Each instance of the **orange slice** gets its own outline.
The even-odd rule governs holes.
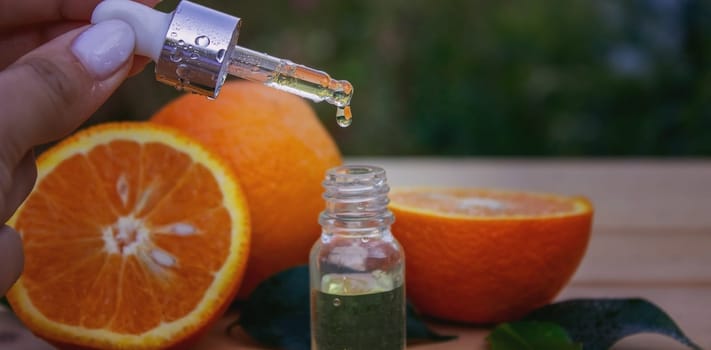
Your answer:
[[[473,323],[492,323],[517,319],[534,309],[550,302],[567,283],[576,270],[584,254],[590,237],[593,209],[589,201],[582,197],[571,197],[528,192],[465,188],[397,188],[390,191],[391,208],[396,219],[391,231],[403,245],[406,257],[408,296],[423,313],[440,318]]]
[[[53,343],[78,347],[136,349],[161,348],[179,345],[196,338],[226,307],[238,289],[246,264],[250,234],[248,211],[243,194],[229,167],[198,143],[170,129],[148,123],[111,123],[84,130],[55,146],[38,158],[38,179],[34,190],[9,223],[22,234],[26,258],[24,273],[7,296],[15,312],[33,332]]]

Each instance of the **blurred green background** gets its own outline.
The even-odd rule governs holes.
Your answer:
[[[538,1],[310,0],[196,0],[202,4],[243,18],[240,45],[325,71],[338,79],[351,80],[356,90],[352,101],[354,124],[343,130],[335,124],[335,108],[324,103],[314,105],[323,123],[329,129],[345,155],[582,156],[711,156],[711,2],[696,0],[605,1],[558,0]],[[128,81],[91,121],[146,119],[163,104],[178,95],[178,91],[154,81],[152,66]],[[165,1],[158,7],[166,11],[174,9],[177,1]]]

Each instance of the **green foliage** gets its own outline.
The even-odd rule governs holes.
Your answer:
[[[617,1],[553,0],[526,2],[453,0],[445,2],[416,0],[356,1],[288,0],[275,2],[202,0],[203,4],[242,17],[241,45],[323,70],[337,78],[350,80],[356,86],[353,101],[354,124],[343,130],[336,126],[334,108],[325,104],[316,105],[318,113],[346,155],[405,155],[409,154],[464,155],[711,155],[711,21],[711,3],[698,0],[662,1]],[[120,118],[143,119],[178,93],[154,82],[153,73],[148,71],[127,84],[95,120]],[[160,6],[167,10],[175,7],[175,1],[166,1]]]

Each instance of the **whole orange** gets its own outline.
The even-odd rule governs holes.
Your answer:
[[[237,175],[247,199],[252,223],[252,241],[246,274],[239,295],[244,298],[260,281],[281,270],[295,265],[307,263],[310,248],[320,235],[320,227],[317,221],[318,214],[323,208],[321,181],[326,170],[341,163],[341,156],[337,146],[317,117],[312,107],[303,99],[287,93],[246,81],[235,81],[225,83],[217,100],[211,100],[195,95],[185,95],[166,105],[152,117],[152,121],[177,128],[203,143],[210,150],[223,157]]]
[[[396,188],[391,193],[391,209],[396,219],[391,231],[403,245],[406,256],[407,295],[423,313],[443,319],[484,324],[514,320],[551,301],[572,277],[584,254],[589,240],[593,212],[592,205],[584,198],[522,192],[464,188]]]

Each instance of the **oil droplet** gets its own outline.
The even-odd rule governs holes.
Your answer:
[[[369,237],[361,237],[361,242],[364,243],[368,243],[369,241]]]
[[[196,53],[191,53],[190,55],[190,59],[193,59],[194,60],[199,58],[199,55]]]
[[[184,64],[180,64],[176,69],[176,75],[181,78],[185,78],[189,70],[188,66]]]
[[[170,60],[173,62],[180,62],[182,59],[181,55],[178,53],[172,53],[170,56]]]
[[[174,37],[178,36],[177,35],[177,32],[173,31],[175,32],[171,32],[171,36]]]
[[[199,46],[204,47],[208,46],[210,43],[210,38],[204,35],[202,35],[195,38],[195,44]]]
[[[334,298],[333,301],[333,306],[335,307],[339,307],[341,304],[341,300],[338,298]]]
[[[222,63],[224,59],[225,53],[226,52],[225,49],[220,49],[216,54],[216,60],[220,63]]]
[[[343,107],[338,107],[337,110],[336,118],[337,120],[337,124],[341,127],[347,127],[351,125],[352,121],[352,115],[350,106],[347,106]]]
[[[183,46],[185,45],[185,41],[181,39],[181,40],[178,41],[178,46]]]

